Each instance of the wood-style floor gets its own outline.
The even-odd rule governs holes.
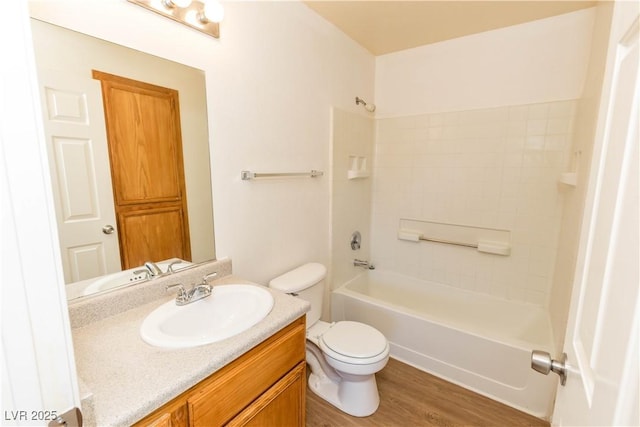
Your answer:
[[[461,426],[549,426],[548,422],[539,419],[440,379],[396,360],[390,359],[386,367],[376,375],[381,402],[377,412],[371,416],[362,418],[352,417],[340,411],[307,389],[306,427],[343,427],[356,426],[389,427],[436,426],[440,427]]]

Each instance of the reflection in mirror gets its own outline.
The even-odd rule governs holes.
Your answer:
[[[40,21],[31,20],[40,88],[64,274],[69,299],[147,280],[144,261],[155,261],[165,275],[170,262],[181,261],[173,270],[215,258],[210,164],[204,75],[202,71]],[[135,134],[132,145],[123,150],[121,141],[114,137],[123,127],[106,117],[101,82],[93,78],[93,69],[139,83],[143,89],[127,97],[117,108],[118,113],[131,123],[125,135]],[[151,86],[177,93],[175,123],[167,123],[167,119],[149,122],[159,116],[151,112],[158,103],[146,89]],[[115,177],[131,185],[124,192],[141,195],[136,202],[116,200],[123,191]],[[187,250],[176,250],[173,237],[179,227],[185,228]],[[149,231],[128,239],[123,237],[126,227]],[[163,136],[176,130],[176,144],[166,144]],[[161,180],[166,175],[176,176],[177,184],[172,186]],[[167,169],[178,163],[184,170],[173,174]],[[184,211],[173,209],[186,198]],[[129,261],[133,252],[135,261]],[[113,161],[117,151],[118,161]]]
[[[157,266],[160,275],[165,274],[169,274],[197,265],[193,263],[176,258],[174,258],[155,263],[148,263],[142,266],[125,270],[118,272],[76,282],[67,285],[67,297],[69,300],[105,292],[122,287],[141,283],[156,277],[152,272],[152,266]]]

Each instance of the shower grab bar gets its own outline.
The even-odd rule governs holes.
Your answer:
[[[510,255],[510,244],[506,241],[480,240],[476,243],[468,243],[444,239],[425,237],[419,230],[401,229],[398,232],[398,239],[415,242],[423,241],[472,248],[476,249],[480,252],[506,256]]]
[[[449,240],[430,238],[429,238],[421,236],[419,238],[420,241],[425,241],[439,243],[452,245],[473,248],[477,249],[478,248],[478,244],[463,243],[451,241]]]
[[[259,173],[248,171],[241,171],[241,180],[250,180],[259,178],[282,177],[309,177],[313,178],[323,176],[325,172],[316,170],[312,170],[309,172],[290,172],[268,173]]]

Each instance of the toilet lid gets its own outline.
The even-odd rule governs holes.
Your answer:
[[[322,343],[330,350],[341,355],[353,358],[370,358],[378,355],[384,352],[387,348],[387,341],[384,335],[376,329],[368,325],[362,323],[350,321],[341,321],[336,323],[323,334],[321,338]]]

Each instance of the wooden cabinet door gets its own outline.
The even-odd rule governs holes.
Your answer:
[[[306,331],[304,318],[300,318],[279,333],[273,336],[249,352],[223,368],[207,380],[203,381],[196,392],[191,395],[187,401],[190,419],[194,426],[201,427],[210,427],[224,425],[273,386],[277,382],[285,376],[305,358],[305,335]]]
[[[191,426],[214,427],[228,424],[237,425],[270,426],[279,427],[304,426],[305,422],[306,364],[304,360],[306,337],[305,315],[294,321],[278,332],[216,372],[136,423],[134,427],[176,427]]]
[[[303,427],[305,423],[305,396],[306,388],[305,361],[301,363],[228,423],[228,426],[254,426]]]
[[[101,81],[115,208],[118,223],[122,268],[126,269],[142,265],[146,261],[158,261],[174,257],[191,261],[186,192],[184,175],[178,91],[93,70],[93,77]]]
[[[183,399],[182,401],[176,401],[164,406],[146,417],[134,425],[136,427],[186,427],[190,426],[186,403]]]

